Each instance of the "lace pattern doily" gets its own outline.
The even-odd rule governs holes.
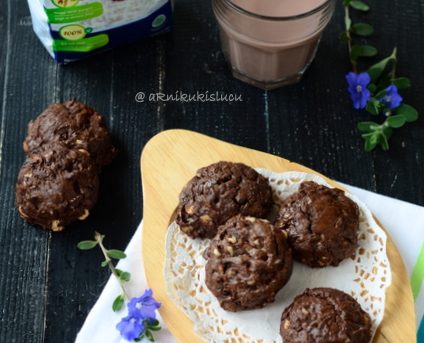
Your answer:
[[[292,301],[295,296],[303,292],[305,288],[320,287],[331,287],[340,289],[353,296],[370,316],[373,322],[373,334],[383,319],[385,302],[385,292],[391,283],[391,271],[386,252],[386,234],[376,222],[365,205],[354,196],[346,194],[359,205],[360,213],[360,226],[358,234],[358,247],[354,258],[345,260],[337,267],[329,267],[318,269],[313,269],[299,263],[295,262],[291,279],[277,295],[275,302],[261,309],[232,313],[221,309],[217,300],[205,286],[205,260],[202,255],[209,244],[209,240],[193,240],[180,231],[176,224],[172,223],[168,230],[166,241],[165,279],[168,293],[171,298],[193,322],[196,334],[206,342],[257,343],[282,342],[279,332],[281,313]],[[262,169],[256,170],[268,178],[274,193],[275,202],[279,202],[295,192],[302,181],[310,180],[331,187],[325,180],[316,175],[296,172],[276,173]]]

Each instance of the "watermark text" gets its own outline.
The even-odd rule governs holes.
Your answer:
[[[135,101],[140,103],[145,102],[179,102],[183,103],[194,102],[243,102],[242,94],[227,93],[220,91],[216,91],[212,92],[208,91],[201,92],[199,91],[192,93],[183,92],[179,90],[173,93],[168,93],[156,92],[158,93],[138,92],[135,96]]]

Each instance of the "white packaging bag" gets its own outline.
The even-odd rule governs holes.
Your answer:
[[[154,36],[169,31],[171,27],[172,11],[172,5],[170,0],[28,0],[34,30],[37,35],[52,57],[59,63],[66,63],[78,60],[87,56],[107,50],[120,45],[133,42],[140,39]]]

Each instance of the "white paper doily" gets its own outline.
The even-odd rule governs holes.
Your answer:
[[[386,252],[386,234],[375,221],[367,207],[353,195],[346,195],[358,204],[360,211],[360,226],[358,234],[358,248],[354,258],[345,260],[337,267],[329,267],[318,269],[310,268],[295,261],[293,268],[293,273],[289,281],[277,295],[275,302],[261,309],[251,310],[234,313],[223,310],[216,299],[206,287],[204,267],[207,261],[201,256],[209,244],[208,240],[193,240],[180,231],[178,225],[172,223],[168,230],[166,241],[165,279],[168,293],[171,298],[193,322],[195,331],[204,342],[259,343],[267,343],[282,342],[279,330],[282,311],[290,304],[295,296],[301,294],[306,288],[321,287],[330,287],[340,289],[353,296],[370,316],[373,322],[373,334],[383,318],[385,302],[385,292],[391,283],[391,271]],[[259,173],[267,177],[274,192],[275,201],[279,201],[296,192],[301,182],[309,180],[331,187],[325,180],[316,175],[297,172],[275,173],[262,169],[256,169]]]

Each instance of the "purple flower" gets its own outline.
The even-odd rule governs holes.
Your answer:
[[[350,72],[346,75],[346,79],[348,83],[348,90],[351,96],[353,103],[355,109],[362,109],[366,107],[367,102],[370,98],[371,94],[367,87],[371,80],[369,74],[365,72],[358,74]]]
[[[398,93],[398,89],[396,85],[391,85],[386,88],[386,95],[379,100],[384,103],[387,107],[390,110],[398,107],[401,103],[403,99]]]
[[[156,310],[162,305],[154,299],[152,295],[153,293],[151,289],[146,290],[142,296],[138,297],[132,298],[128,304],[128,310],[130,315],[140,318],[145,319],[156,319]]]
[[[151,289],[147,289],[142,296],[132,298],[128,303],[128,313],[127,317],[122,318],[116,327],[119,330],[122,337],[129,341],[139,338],[144,333],[148,339],[153,338],[152,334],[150,330],[158,330],[160,329],[158,321],[156,319],[156,310],[162,305],[153,298],[153,293]]]
[[[126,317],[121,319],[121,320],[116,326],[117,330],[120,331],[121,336],[127,340],[132,341],[137,338],[142,334],[145,329],[144,323],[143,322],[143,318],[138,317],[130,314]]]

